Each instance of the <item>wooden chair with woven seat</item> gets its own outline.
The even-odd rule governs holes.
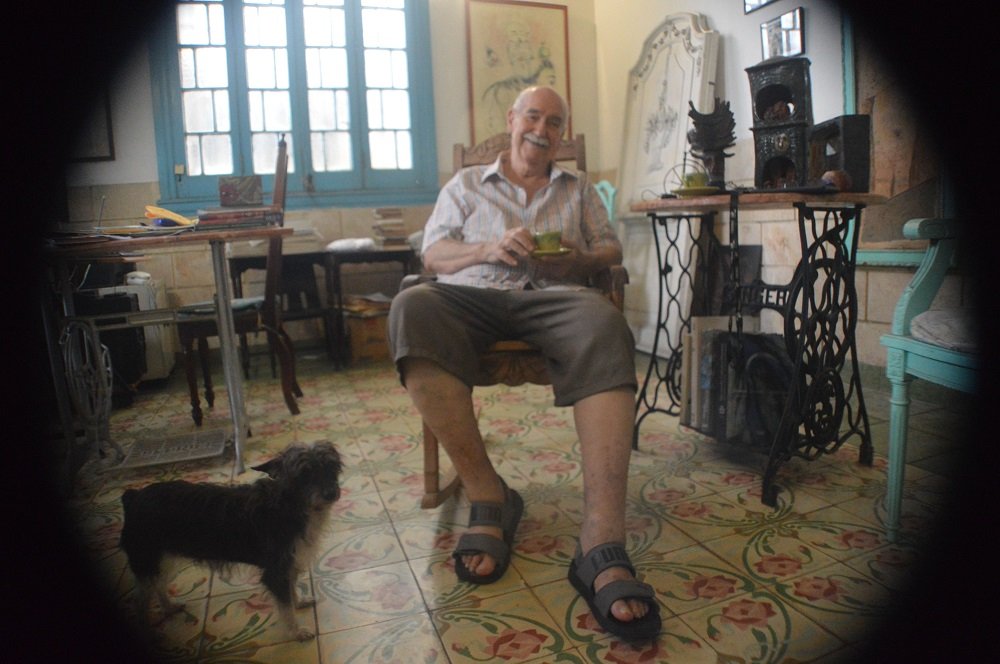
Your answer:
[[[496,343],[481,357],[480,374],[474,385],[485,386],[501,384],[517,386],[527,383],[546,385],[551,384],[543,354],[525,342],[514,340],[501,340]],[[424,461],[424,493],[421,503],[421,508],[432,508],[447,500],[459,487],[459,479],[453,472],[447,477],[441,477],[438,440],[426,423],[422,424]],[[510,134],[498,134],[471,148],[456,143],[453,153],[453,165],[455,173],[463,167],[493,163],[500,152],[510,147]],[[614,266],[594,275],[591,286],[604,292],[620,310],[624,310],[624,289],[629,277],[623,266]],[[581,133],[571,139],[563,140],[556,157],[557,162],[573,162],[575,170],[586,172],[585,140]],[[403,281],[403,288],[435,277],[428,274],[407,276]]]
[[[266,262],[264,290],[263,296],[239,298],[233,301],[234,328],[237,336],[264,331],[272,354],[277,356],[280,367],[282,391],[286,405],[292,414],[299,414],[296,398],[303,395],[297,382],[292,341],[283,328],[279,298],[282,262],[282,237],[269,240]],[[198,391],[194,345],[196,341],[205,390],[205,397],[209,407],[214,406],[214,394],[211,380],[208,339],[219,334],[215,318],[207,318],[205,314],[214,314],[215,302],[205,302],[182,307],[179,312],[181,320],[177,326],[178,336],[183,352],[185,371],[189,389],[193,420],[200,427],[203,418]],[[287,175],[287,145],[283,136],[279,139],[272,204],[284,212]],[[199,318],[184,322],[184,314]]]

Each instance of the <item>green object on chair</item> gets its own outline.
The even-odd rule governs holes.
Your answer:
[[[953,261],[957,243],[957,222],[949,219],[920,218],[908,220],[903,229],[906,239],[927,239],[930,244],[912,279],[904,290],[896,307],[890,334],[881,336],[881,344],[887,347],[886,375],[891,385],[888,481],[885,503],[887,536],[890,542],[898,541],[900,527],[908,428],[909,402],[909,385],[914,377],[970,394],[976,390],[979,364],[971,313],[968,308],[951,310],[929,309]]]

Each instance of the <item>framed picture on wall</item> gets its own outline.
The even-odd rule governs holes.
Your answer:
[[[762,55],[764,60],[778,56],[793,56],[802,54],[804,50],[803,25],[803,9],[799,7],[761,24]]]
[[[105,90],[96,96],[93,106],[80,127],[69,158],[73,162],[83,162],[114,161],[115,155],[111,122],[112,118],[109,92]]]
[[[567,7],[561,5],[505,0],[466,0],[466,12],[471,130],[472,145],[477,144],[495,134],[506,131],[506,114],[519,92],[530,85],[548,85],[555,89],[570,103],[569,53]],[[564,135],[572,136],[571,124]]]

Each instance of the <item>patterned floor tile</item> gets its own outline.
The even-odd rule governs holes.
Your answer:
[[[479,602],[441,609],[433,612],[432,617],[452,664],[495,660],[533,661],[559,654],[571,646],[562,631],[545,611],[539,601],[531,591],[526,589],[484,599]]]
[[[756,591],[728,599],[683,615],[681,619],[701,639],[717,652],[719,662],[753,662],[763,664],[810,661],[842,648],[843,644],[818,625],[773,594],[761,591]]]
[[[483,585],[463,582],[458,579],[454,570],[454,562],[452,556],[448,553],[418,559],[410,561],[410,565],[421,591],[425,603],[432,610],[455,605],[474,605],[499,595],[524,590],[527,586],[515,567],[510,567],[505,575],[495,583]]]
[[[269,646],[294,641],[286,626],[280,619],[274,599],[263,588],[209,597],[204,629],[204,641],[201,652],[202,659],[247,652],[252,653]],[[315,632],[316,628],[315,608],[307,607],[294,611],[299,625]]]
[[[321,633],[374,624],[385,620],[417,614],[425,610],[420,591],[407,563],[400,562],[336,574],[317,575],[314,579],[317,619]]]
[[[322,634],[319,638],[320,656],[323,662],[379,664],[448,664],[449,660],[429,616],[422,614],[382,622],[372,625]]]
[[[842,564],[835,564],[789,580],[781,579],[769,585],[768,590],[782,599],[783,603],[802,613],[847,643],[858,641],[873,624],[879,624],[890,610],[892,597],[888,588],[852,568]]]

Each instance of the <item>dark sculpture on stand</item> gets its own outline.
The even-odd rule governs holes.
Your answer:
[[[735,143],[736,137],[733,131],[735,127],[735,120],[728,101],[721,103],[719,98],[715,98],[713,111],[709,114],[704,114],[697,111],[689,100],[690,109],[688,114],[695,126],[688,133],[688,138],[691,148],[691,154],[702,162],[709,177],[709,186],[725,189],[725,158],[734,155],[724,152],[726,148],[732,147]]]

